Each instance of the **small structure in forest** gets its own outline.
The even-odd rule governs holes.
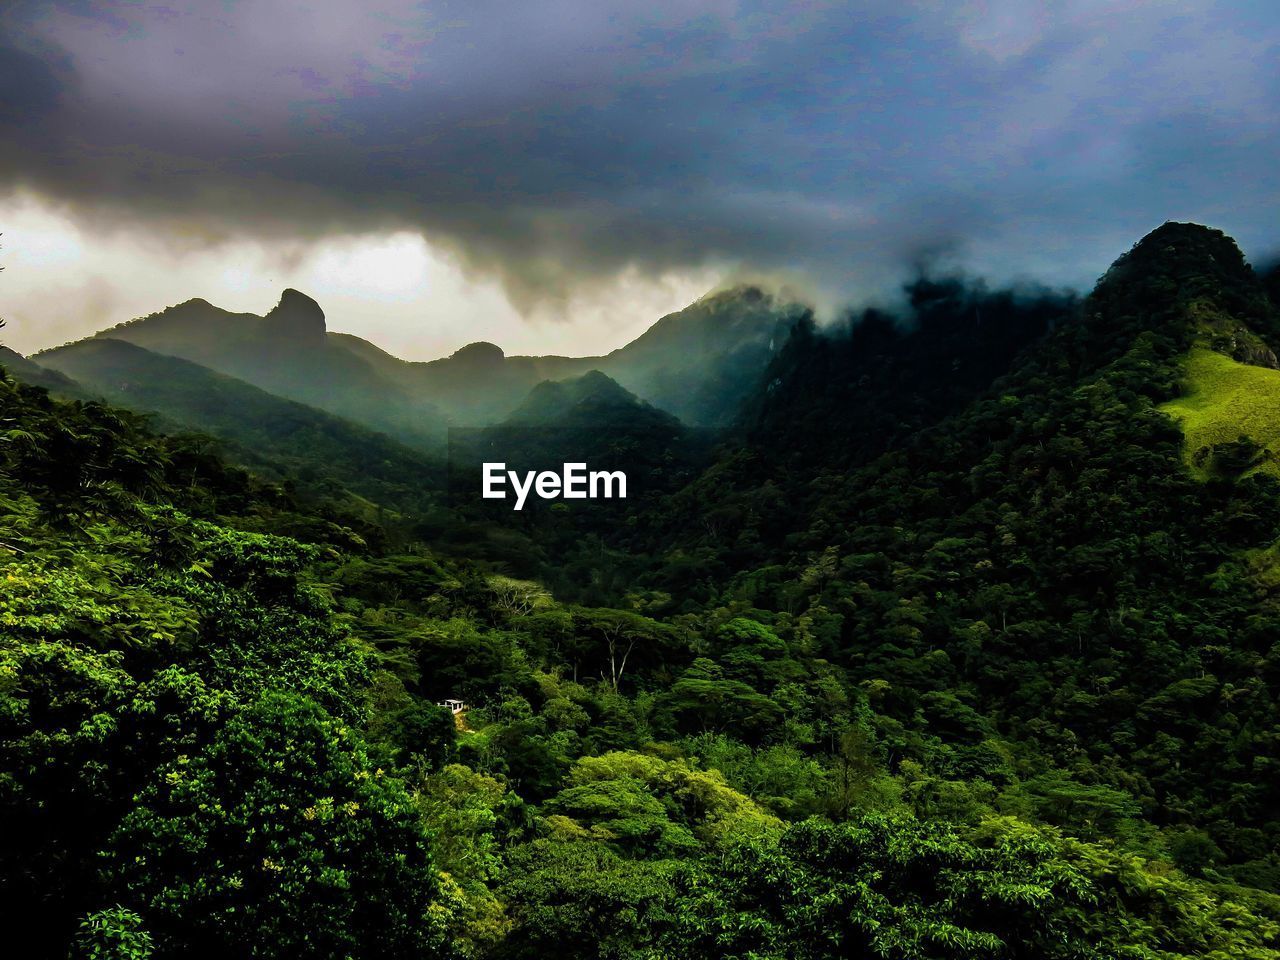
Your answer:
[[[438,705],[449,709],[453,715],[457,715],[463,712],[467,709],[467,705],[464,701],[455,699],[446,699]]]

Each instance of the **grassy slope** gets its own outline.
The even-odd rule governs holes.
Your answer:
[[[1184,395],[1161,406],[1161,410],[1180,420],[1186,439],[1184,451],[1189,467],[1198,476],[1205,476],[1205,471],[1191,463],[1197,449],[1211,444],[1231,442],[1245,436],[1274,452],[1280,453],[1280,370],[1242,364],[1209,349],[1197,346],[1190,351],[1187,361]],[[1280,475],[1280,460],[1269,459],[1254,469]]]

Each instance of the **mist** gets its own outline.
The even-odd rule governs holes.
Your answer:
[[[340,300],[334,321],[413,356],[447,353],[468,329],[515,352],[595,352],[622,343],[641,323],[739,275],[782,276],[825,308],[891,292],[921,256],[941,257],[999,283],[1025,276],[1084,289],[1126,245],[1166,219],[1205,221],[1259,250],[1277,247],[1268,198],[1280,187],[1272,149],[1280,130],[1274,57],[1280,26],[1264,7],[1065,2],[1050,17],[1012,16],[1021,4],[809,4],[802,16],[759,2],[470,4],[465,9],[395,0],[327,6],[324,18],[295,0],[222,3],[16,2],[0,14],[0,79],[7,93],[0,120],[0,216],[25,203],[72,226],[86,252],[62,261],[57,286],[37,310],[35,282],[17,280],[24,237],[5,222],[10,259],[0,303],[29,347],[193,295],[258,310],[284,285],[306,283],[306,268],[352,253],[318,297]],[[408,237],[425,250],[402,273],[412,291],[364,281],[370,252]],[[145,276],[149,303],[136,297]]]

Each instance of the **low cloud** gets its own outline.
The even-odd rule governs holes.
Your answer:
[[[674,2],[425,3],[391,0],[319,5],[295,1],[137,3],[76,1],[9,4],[0,21],[0,186],[30,192],[98,237],[117,230],[149,233],[170,247],[208,250],[249,241],[286,259],[339,237],[413,232],[471,276],[493,279],[518,314],[555,317],[619,289],[620,278],[758,274],[799,278],[826,301],[891,290],[909,264],[939,255],[999,280],[1031,274],[1051,283],[1085,284],[1134,239],[1166,219],[1199,219],[1229,231],[1249,247],[1274,249],[1275,145],[1280,134],[1275,61],[1280,15],[1263,5],[1062,2],[1034,15],[1021,3],[844,3],[791,5],[702,0]]]

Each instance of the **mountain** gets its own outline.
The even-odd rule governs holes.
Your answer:
[[[1280,482],[1273,468],[1280,313],[1232,241],[1202,226],[1167,223],[1135,245],[1082,301],[960,288],[926,296],[888,324],[865,314],[831,331],[800,325],[705,461],[676,469],[703,436],[600,371],[532,386],[504,422],[463,433],[479,442],[523,439],[532,466],[550,468],[579,444],[658,457],[635,475],[670,482],[628,501],[551,503],[543,509],[410,522],[390,511],[360,516],[339,479],[321,479],[331,496],[303,496],[300,478],[263,479],[228,464],[197,438],[156,435],[145,418],[101,402],[66,402],[10,377],[0,378],[0,823],[0,919],[29,933],[29,956],[454,958],[744,957],[1129,958],[1280,960],[1280,592]],[[102,338],[57,352],[133,403],[141,394],[204,417],[327,417],[175,357]],[[468,363],[504,360],[482,346]]]
[[[786,417],[764,409],[744,447],[726,450],[707,474],[640,523],[668,531],[657,573],[640,581],[673,595],[697,594],[710,568],[723,586],[701,596],[704,603],[779,611],[801,619],[813,656],[844,665],[891,719],[877,734],[895,754],[939,736],[955,745],[931,760],[940,777],[1021,778],[1019,804],[1065,829],[1128,833],[1125,820],[1137,817],[1187,841],[1175,856],[1186,870],[1271,889],[1280,889],[1280,787],[1273,744],[1280,733],[1275,585],[1280,574],[1280,482],[1274,477],[1280,425],[1274,357],[1280,342],[1280,313],[1230,237],[1201,225],[1166,223],[1110,267],[1090,296],[1022,350],[958,406],[948,382],[881,389],[866,371],[875,399],[933,389],[925,408],[946,414],[907,431],[883,430],[832,376],[843,364],[861,368],[842,336],[814,336],[779,358],[767,393],[784,398]],[[843,438],[881,433],[866,448],[822,441],[823,429]]]
[[[590,359],[557,357],[506,357],[501,347],[487,342],[475,342],[461,348],[449,357],[423,363],[404,364],[401,368],[402,382],[451,412],[454,422],[465,427],[481,426],[498,422],[511,412],[533,387],[545,380],[574,376],[589,369]]]
[[[545,381],[537,386],[506,420],[477,432],[485,441],[489,459],[499,450],[513,464],[526,464],[530,467],[558,469],[564,462],[585,462],[589,470],[622,470],[628,475],[629,499],[641,510],[644,503],[657,503],[694,477],[694,465],[699,464],[707,447],[703,432],[684,426],[676,417],[645,402],[599,370],[563,381]],[[610,504],[610,520],[617,520],[617,507]]]
[[[864,464],[975,399],[1055,326],[1068,322],[1079,307],[1072,293],[1036,288],[991,291],[985,285],[954,278],[919,278],[903,286],[905,306],[896,314],[873,308],[860,310],[818,333],[805,325],[781,347],[768,370],[766,389],[756,392],[743,408],[740,424],[751,446],[767,446],[771,460],[791,458],[796,469]]]
[[[679,429],[678,419],[644,402],[604,373],[593,370],[581,376],[561,381],[544,381],[536,386],[525,399],[503,422],[504,426],[527,425],[566,426],[608,424],[614,428],[623,420],[631,422],[644,418],[672,429]]]
[[[506,419],[488,427],[451,430],[449,447],[450,499],[456,518],[435,531],[443,542],[475,552],[477,540],[487,545],[481,555],[518,575],[544,580],[566,599],[600,597],[625,583],[636,567],[624,557],[627,547],[623,535],[634,517],[659,509],[664,500],[695,478],[708,459],[710,446],[708,432],[688,427],[674,416],[644,401],[601,372],[594,370],[576,378],[538,383]],[[558,473],[569,463],[584,463],[584,472],[620,472],[626,477],[625,499],[543,499],[531,494],[518,511],[513,510],[514,496],[510,482],[503,483],[507,499],[484,499],[478,496],[485,464],[503,464],[501,471]],[[614,546],[616,563],[606,575],[599,567],[591,577],[581,577],[568,559],[589,543],[600,543],[602,536]]]
[[[507,357],[499,346],[482,342],[467,345],[446,358],[425,362],[407,362],[354,335],[327,332],[324,312],[314,300],[295,290],[284,290],[279,303],[265,316],[225,311],[199,298],[101,332],[98,337],[126,341],[156,353],[183,358],[277,394],[364,424],[421,449],[440,449],[448,425],[472,427],[496,423],[509,415],[537,383],[582,375],[593,369],[607,373],[643,399],[694,425],[723,426],[730,422],[792,325],[807,314],[804,307],[769,296],[755,288],[738,288],[704,298],[681,312],[664,317],[638,339],[604,357]]]
[[[297,291],[286,288],[276,306],[264,316],[225,311],[199,298],[98,333],[96,337],[131,343],[155,353],[181,358],[239,379],[274,394],[365,424],[412,445],[428,448],[440,446],[446,427],[441,412],[378,373],[374,366],[328,335],[324,313],[314,300]]]
[[[98,337],[41,353],[41,361],[50,369],[76,380],[83,392],[141,412],[156,413],[169,432],[195,430],[227,441],[229,454],[246,465],[295,477],[310,485],[327,478],[388,507],[424,509],[443,485],[441,467],[423,454],[377,432],[312,407],[273,395],[242,381],[179,358],[152,352],[127,341]],[[15,376],[32,382],[22,370],[14,369]]]
[[[62,374],[34,362],[6,347],[0,345],[0,368],[13,377],[27,383],[68,394],[74,392],[75,388],[74,382]]]
[[[577,376],[592,370],[603,372],[642,399],[674,415],[691,426],[724,427],[734,420],[744,399],[751,394],[774,352],[781,347],[793,326],[812,314],[808,308],[748,285],[709,295],[680,311],[661,318],[636,340],[601,357],[506,357],[498,346],[481,342],[468,345],[447,358],[401,368],[402,383],[414,382],[437,405],[456,412],[458,420],[468,426],[502,419],[537,382]]]
[[[600,359],[596,366],[633,392],[695,426],[726,426],[737,418],[742,402],[755,393],[765,368],[796,326],[812,318],[810,307],[749,285],[711,294],[682,310],[664,317],[634,341]]]

